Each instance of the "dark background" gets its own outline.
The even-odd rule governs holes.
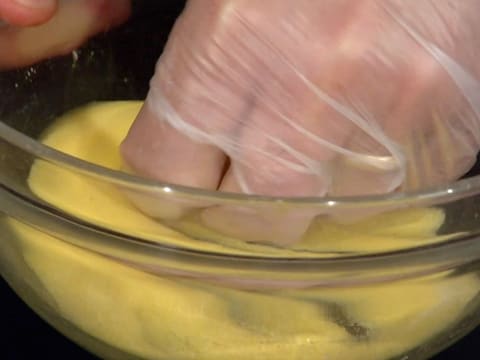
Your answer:
[[[1,280],[0,285],[0,301],[1,305],[0,322],[0,360],[20,360],[36,358],[43,359],[98,360],[97,358],[84,351],[57,332],[30,310],[9,288],[5,281]],[[480,342],[480,328],[438,356],[433,360],[467,360],[480,358],[480,350],[477,350]],[[31,357],[33,352],[35,356]]]

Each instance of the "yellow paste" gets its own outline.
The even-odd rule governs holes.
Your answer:
[[[422,344],[460,319],[463,310],[478,293],[480,282],[474,274],[455,276],[445,273],[414,280],[407,280],[360,287],[303,289],[275,291],[247,291],[178,278],[151,275],[66,243],[14,220],[8,219],[9,230],[14,232],[26,263],[39,279],[60,315],[86,333],[137,358],[156,359],[272,359],[276,360],[315,359],[341,360],[348,359],[387,359]],[[60,170],[40,160],[33,166],[29,182],[33,192],[46,201],[81,218],[119,230],[184,246],[233,253],[268,251],[266,246],[242,244],[218,235],[218,242],[199,242],[172,230],[136,210],[115,187],[97,182],[82,175]],[[327,220],[317,222],[297,248],[321,251],[353,251],[364,245],[368,250],[397,248],[434,240],[436,231],[443,222],[443,213],[435,208],[380,215],[376,219],[349,225],[339,225]],[[123,166],[117,148],[142,104],[138,102],[113,102],[94,104],[68,114],[49,130],[43,140],[48,145],[94,163],[115,169]],[[195,231],[214,236],[209,230],[187,220],[183,226],[199,227]],[[326,243],[316,244],[311,240],[320,236]]]

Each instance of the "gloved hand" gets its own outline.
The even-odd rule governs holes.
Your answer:
[[[472,167],[480,144],[480,45],[479,0],[448,1],[359,0],[190,0],[185,11],[176,24],[165,52],[160,58],[146,103],[121,148],[128,165],[137,173],[167,182],[209,189],[253,194],[291,196],[353,195],[386,193],[397,190],[411,190],[452,181]]]
[[[40,60],[55,56],[67,54],[76,48],[91,36],[99,32],[104,31],[121,23],[126,20],[130,13],[130,0],[76,0],[72,1],[64,0],[0,0],[0,56],[0,69],[11,68],[30,65]]]

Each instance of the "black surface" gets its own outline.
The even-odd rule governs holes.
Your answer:
[[[7,360],[15,360],[32,359],[32,353],[36,354],[35,358],[42,359],[55,359],[96,360],[97,358],[84,351],[57,332],[35,314],[13,293],[5,282],[1,279],[0,286],[1,312],[0,316],[1,322],[0,337],[1,341],[0,352],[0,359]],[[454,346],[437,356],[433,360],[468,359],[480,359],[480,352],[478,345],[480,341],[480,330],[479,328]]]

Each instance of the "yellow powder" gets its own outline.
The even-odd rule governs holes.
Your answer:
[[[248,291],[186,279],[151,275],[69,244],[10,218],[7,222],[10,230],[14,232],[26,263],[36,275],[54,302],[60,315],[86,333],[137,358],[156,359],[324,359],[333,360],[356,359],[374,360],[387,359],[420,345],[451,326],[460,319],[465,308],[478,293],[480,282],[474,274],[458,275],[446,273],[415,279],[358,287],[338,288],[319,287],[307,289]],[[200,248],[204,250],[234,253],[269,252],[273,257],[281,251],[270,249],[266,246],[246,244],[218,235],[188,219],[183,226],[197,227],[195,232],[217,238],[217,242],[203,242],[189,238],[140,213],[128,202],[117,188],[74,173],[59,169],[39,160],[33,167],[29,181],[32,191],[47,202],[80,218],[121,231],[180,246]],[[438,240],[435,233],[445,218],[439,209],[401,210],[355,224],[340,225],[328,220],[320,220],[310,229],[310,233],[295,249],[281,250],[282,254],[295,251],[354,251],[364,246],[369,250],[398,248]],[[83,159],[117,170],[123,166],[117,148],[142,105],[138,102],[111,102],[91,105],[66,115],[48,131],[43,140],[48,145]],[[319,238],[326,240],[321,243],[312,241]]]

